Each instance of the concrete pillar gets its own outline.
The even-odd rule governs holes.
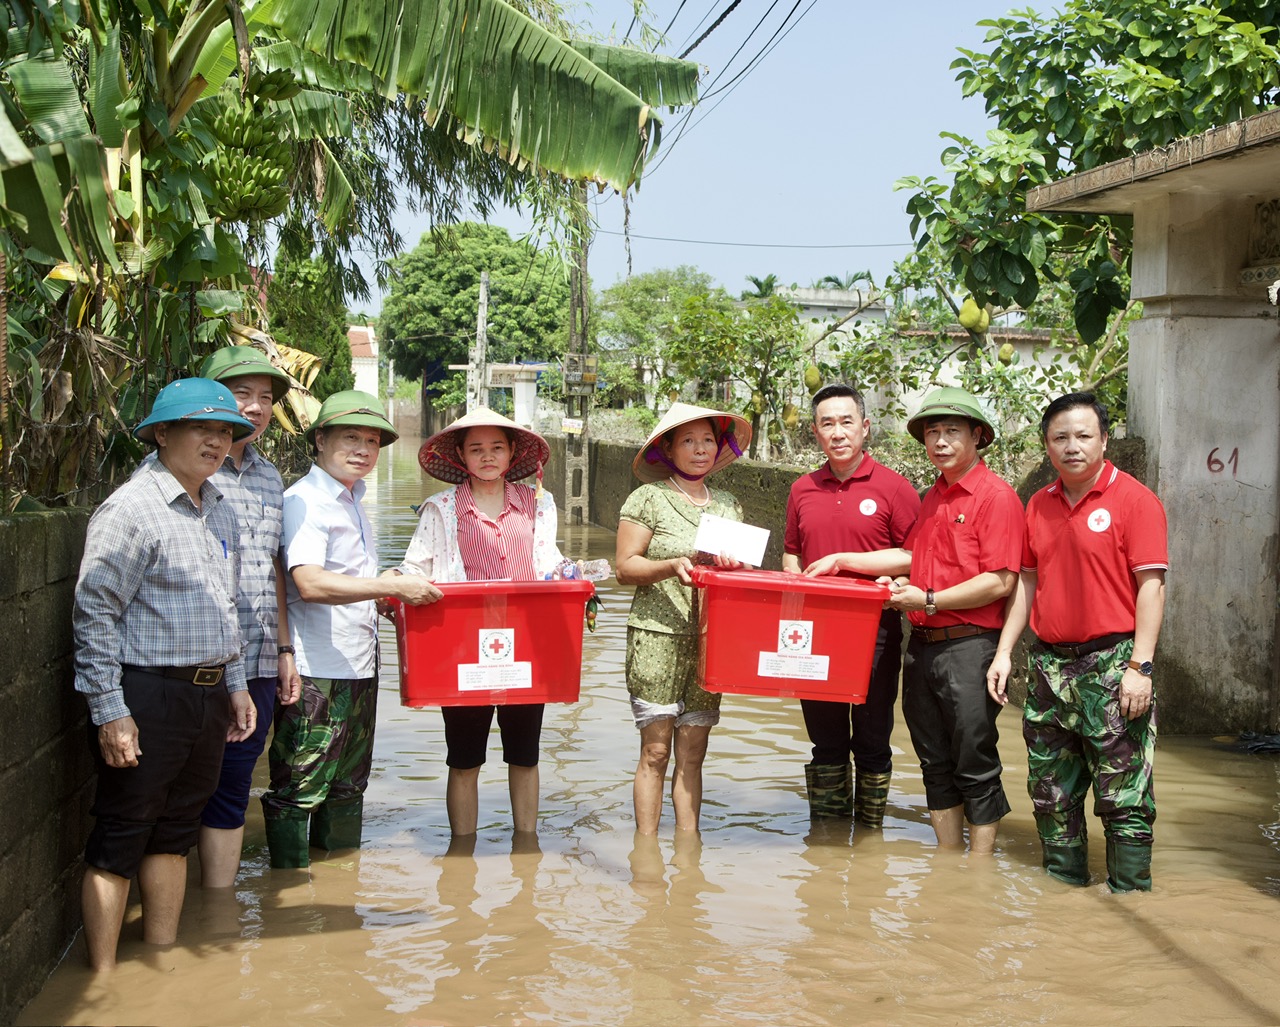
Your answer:
[[[1157,658],[1161,727],[1172,732],[1277,728],[1277,548],[1280,537],[1280,324],[1261,287],[1240,285],[1256,197],[1181,193],[1157,197],[1139,205],[1135,213],[1133,295],[1144,302],[1144,316],[1130,328],[1129,433],[1146,440],[1150,483],[1165,504],[1170,524],[1170,563],[1165,620]]]

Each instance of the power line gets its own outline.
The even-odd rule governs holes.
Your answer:
[[[755,69],[810,12],[818,0],[813,0],[794,22],[788,24],[803,0],[798,0],[769,39],[744,68],[718,90],[713,87],[727,71],[729,66],[746,45],[779,1],[774,0],[767,11],[721,70],[708,85],[709,92],[700,98],[698,104],[684,112],[675,128],[675,136],[659,156],[655,164],[647,170],[653,172],[660,168],[685,133],[700,124],[732,93],[751,71]],[[703,102],[713,96],[720,97],[713,106],[693,121],[693,117]]]
[[[727,8],[697,40],[679,55],[679,59],[684,59],[714,31],[739,5],[742,0],[733,0]]]
[[[686,244],[746,248],[818,250],[887,248],[903,249],[912,247],[912,242],[869,244],[812,244],[760,243],[690,239],[655,236],[597,228],[594,233],[653,241],[659,241]]]
[[[686,4],[688,0],[681,0],[681,1],[675,13],[668,24],[661,37],[665,39],[669,34],[673,26],[675,21],[679,16]]]

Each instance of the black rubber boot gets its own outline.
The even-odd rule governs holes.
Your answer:
[[[837,765],[821,765],[809,764],[805,766],[806,786],[811,818],[850,818],[853,811],[853,773],[851,764]]]
[[[310,866],[308,836],[309,817],[307,811],[295,810],[286,815],[266,817],[264,822],[266,838],[268,844],[271,868],[278,869],[304,868]]]
[[[1068,884],[1076,886],[1086,886],[1089,882],[1088,857],[1087,843],[1072,845],[1054,845],[1042,841],[1044,868],[1051,877]]]
[[[853,814],[858,823],[871,828],[882,828],[891,778],[891,770],[880,773],[870,773],[858,772],[855,777],[855,785],[853,803]]]
[[[1151,845],[1107,839],[1108,886],[1113,893],[1123,893],[1135,891],[1148,891],[1152,890],[1151,871]]]
[[[311,846],[328,851],[361,847],[363,795],[353,799],[336,802],[331,800],[324,803],[313,812],[311,822]]]

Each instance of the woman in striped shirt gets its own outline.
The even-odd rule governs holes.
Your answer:
[[[551,494],[516,481],[540,471],[550,452],[543,437],[486,408],[478,408],[427,440],[419,451],[419,463],[428,474],[455,486],[425,499],[419,523],[399,570],[403,574],[424,574],[436,582],[496,580],[543,580],[565,561],[556,545],[557,513]],[[443,707],[448,767],[446,802],[451,832],[456,837],[472,836],[477,830],[479,777],[495,706]],[[535,832],[539,800],[539,745],[544,704],[510,704],[496,708],[516,832]]]

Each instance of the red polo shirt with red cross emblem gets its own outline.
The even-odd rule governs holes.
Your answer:
[[[794,482],[788,499],[784,545],[785,552],[799,557],[802,569],[821,557],[840,552],[868,552],[902,546],[918,515],[920,500],[915,490],[904,477],[874,460],[869,453],[864,453],[858,466],[850,477],[841,482],[833,473],[829,463]],[[845,576],[867,579],[864,575],[841,572]]]
[[[950,487],[941,475],[925,496],[917,523],[903,547],[912,552],[910,580],[913,585],[938,592],[971,579],[981,573],[1005,570],[1018,571],[1022,556],[1025,521],[1021,503],[1013,489],[981,461]],[[934,628],[969,624],[995,631],[1003,626],[1004,597],[978,608],[940,611],[928,618],[922,610],[907,613],[912,625]]]
[[[1036,572],[1036,589],[1030,616],[1031,628],[1040,640],[1051,643],[1080,643],[1109,634],[1134,631],[1136,615],[1137,571],[1168,569],[1166,514],[1159,498],[1136,479],[1105,461],[1097,483],[1075,507],[1069,506],[1060,480],[1034,494],[1027,506],[1027,537],[1022,559],[1023,569]]]

